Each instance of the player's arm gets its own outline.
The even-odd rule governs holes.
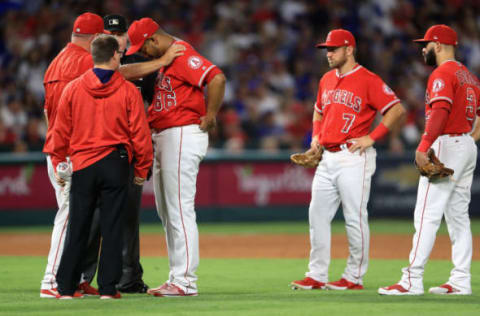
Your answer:
[[[349,150],[350,152],[354,152],[359,149],[361,154],[369,147],[373,145],[377,140],[381,139],[386,136],[389,132],[391,130],[399,124],[404,121],[406,114],[406,110],[400,102],[390,108],[383,117],[379,125],[369,134],[362,137],[350,139],[349,142],[353,143]]]
[[[321,132],[321,126],[323,118],[323,115],[315,109],[314,108],[313,120],[312,141],[311,139],[310,149],[316,152],[319,151],[323,151],[323,149],[321,145],[320,146]]]
[[[162,57],[149,61],[144,62],[121,65],[118,71],[128,80],[135,80],[143,77],[158,70],[163,67],[170,65],[175,58],[184,54],[185,46],[176,44],[172,45],[169,48]]]
[[[478,116],[476,116],[476,117],[473,130],[471,134],[471,135],[476,143],[480,138],[480,117]]]
[[[48,129],[49,122],[48,118],[48,114],[46,109],[44,109],[44,114],[45,118],[46,128]]]
[[[450,104],[445,101],[437,101],[432,104],[432,108],[430,112],[428,120],[426,122],[425,131],[417,148],[415,155],[415,160],[418,167],[422,167],[430,162],[427,153],[428,150],[436,139],[440,136],[444,129],[448,119]]]
[[[204,131],[208,131],[216,126],[216,116],[222,103],[225,91],[226,79],[223,73],[219,72],[208,82],[207,87],[207,111],[205,116],[201,117],[200,129]]]
[[[59,185],[64,186],[66,181],[57,176],[56,171],[57,165],[62,162],[66,161],[67,154],[69,149],[72,130],[72,120],[71,107],[69,95],[69,89],[64,89],[64,90],[60,99],[57,112],[56,124],[53,125],[52,134],[52,140],[53,148],[50,154],[55,172],[56,179]]]

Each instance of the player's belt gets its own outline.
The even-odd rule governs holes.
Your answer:
[[[449,134],[444,134],[441,136],[446,135],[448,135],[450,137],[456,137],[461,136],[468,135],[468,133],[447,133]]]
[[[350,147],[351,147],[352,143],[348,142],[349,143],[345,143],[331,146],[327,147],[324,147],[324,149],[330,152],[337,152],[342,150],[347,149]]]

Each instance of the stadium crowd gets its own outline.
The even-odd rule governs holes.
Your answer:
[[[314,48],[315,43],[325,39],[328,30],[341,27],[352,31],[357,40],[357,60],[364,66],[381,76],[399,96],[408,110],[408,117],[402,128],[376,146],[394,153],[401,153],[416,146],[423,130],[425,82],[431,70],[424,65],[420,56],[421,50],[410,40],[420,37],[429,26],[438,23],[449,24],[459,34],[458,58],[476,74],[480,75],[480,0],[343,0],[339,1],[317,0],[165,0],[107,0],[102,2],[85,0],[8,0],[0,2],[0,151],[7,152],[41,151],[46,130],[43,112],[43,75],[50,61],[70,39],[71,26],[76,16],[88,10],[103,15],[114,13],[126,16],[130,22],[144,16],[148,16],[159,22],[166,31],[191,43],[203,55],[220,67],[228,77],[225,101],[218,118],[218,127],[211,137],[211,147],[224,149],[231,152],[240,152],[246,149],[258,149],[271,152],[283,149],[300,150],[310,143],[311,122],[319,78],[328,70],[325,53]]]

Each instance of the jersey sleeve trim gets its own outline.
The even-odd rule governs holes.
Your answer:
[[[442,100],[449,102],[450,104],[454,104],[453,103],[452,99],[449,98],[444,96],[438,96],[440,97],[436,97],[429,100],[429,104],[433,104],[432,103],[437,101]]]
[[[394,105],[400,102],[400,100],[398,99],[394,99],[394,100],[390,102],[382,108],[380,112],[381,112],[382,115],[389,109]]]
[[[314,108],[318,113],[322,114],[322,110],[318,107],[317,102],[315,102],[314,107]]]
[[[208,67],[206,71],[204,72],[199,81],[198,85],[201,89],[204,80],[206,76],[209,72],[210,70],[217,66],[213,65],[210,65],[212,66]]]

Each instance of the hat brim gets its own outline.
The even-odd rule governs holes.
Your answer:
[[[417,39],[413,40],[413,42],[420,43],[430,42],[431,41],[423,38],[420,39]]]
[[[134,45],[130,46],[126,53],[124,54],[127,55],[131,55],[139,51],[143,45],[145,41],[142,41],[142,42],[136,45]]]
[[[341,47],[337,45],[328,44],[325,42],[323,43],[319,43],[315,45],[315,47],[321,49],[333,47]]]
[[[105,33],[108,34],[112,34],[112,32],[125,33],[127,32],[127,30],[119,28],[110,28],[108,29],[109,30],[105,29]]]

